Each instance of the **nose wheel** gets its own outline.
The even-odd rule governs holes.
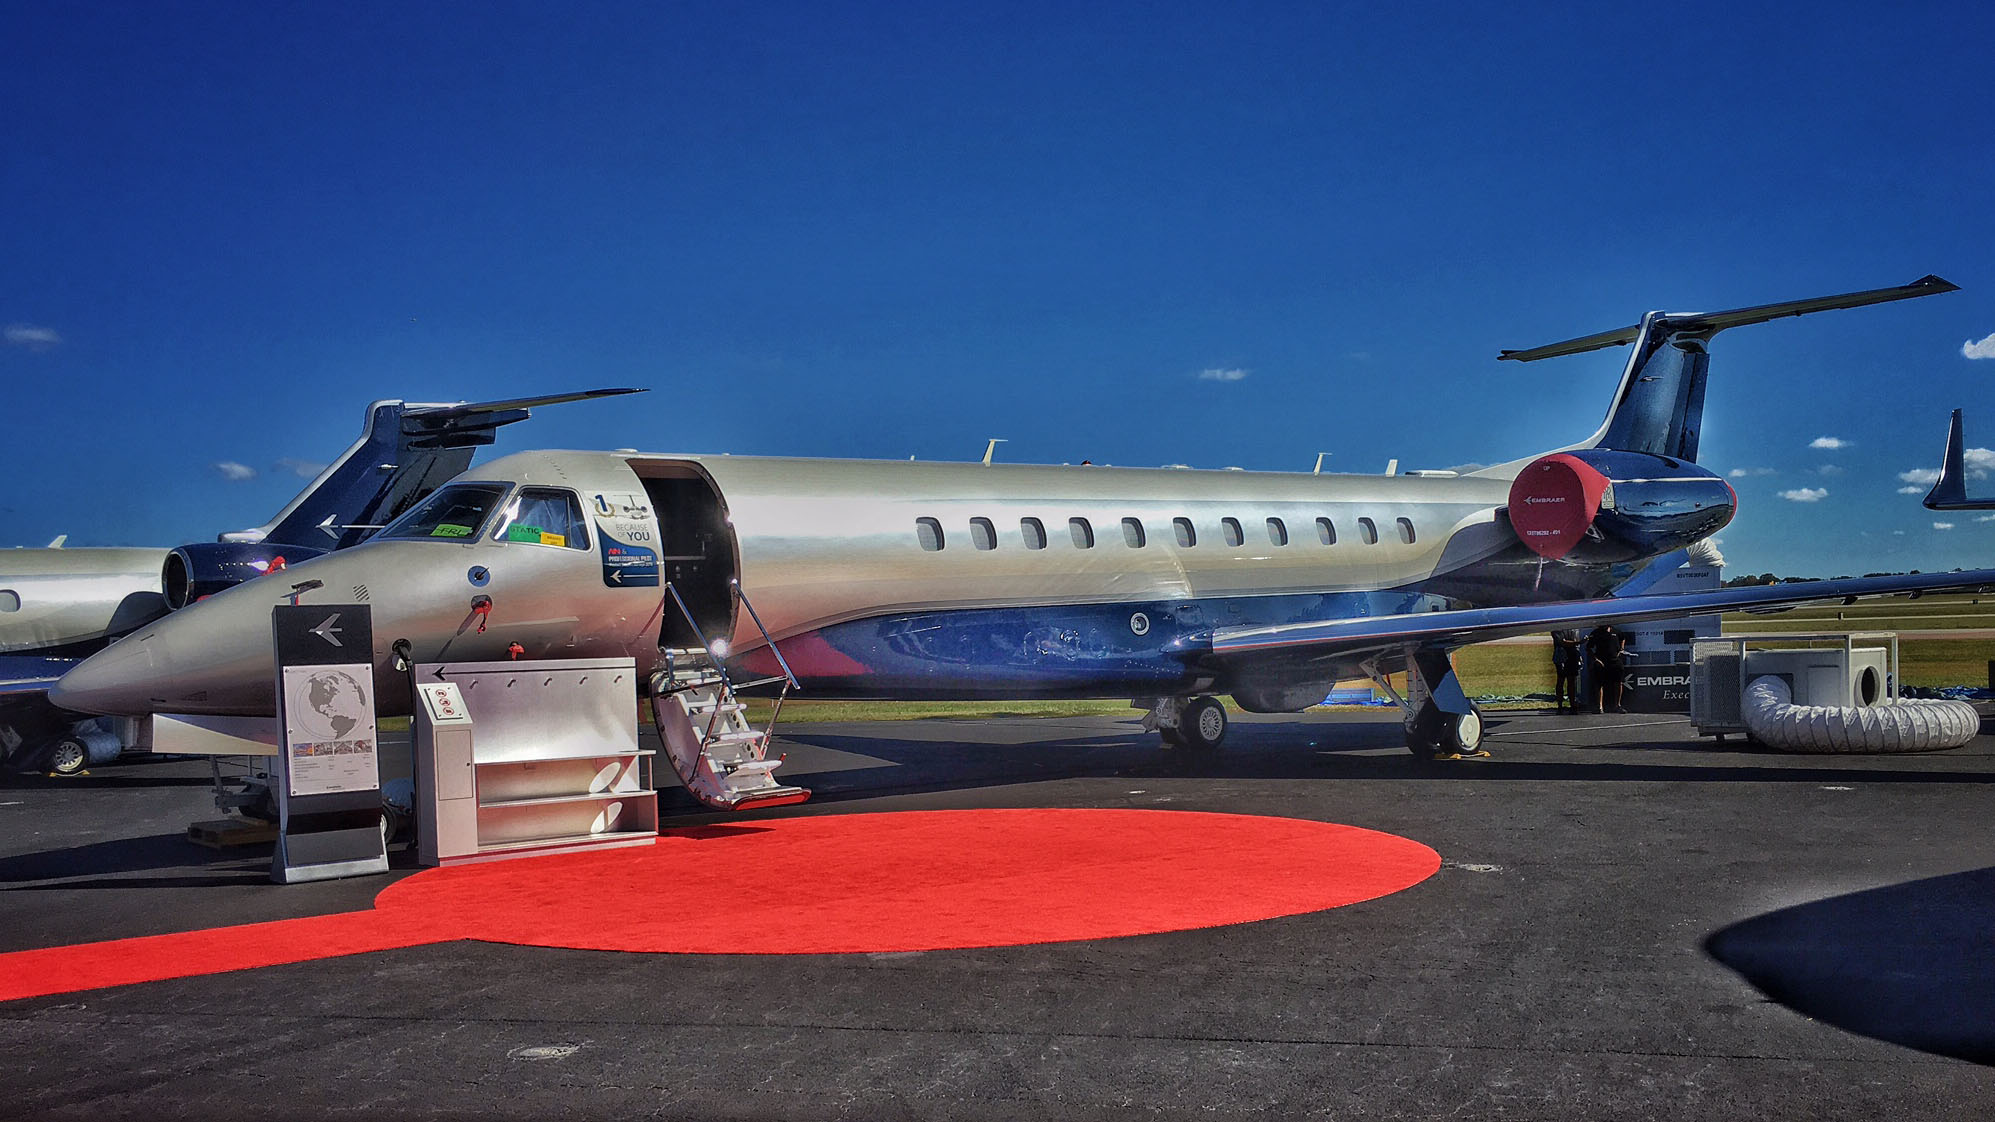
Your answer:
[[[1139,707],[1147,705],[1151,711],[1144,718],[1144,728],[1158,732],[1163,745],[1206,751],[1217,749],[1225,737],[1230,721],[1224,706],[1217,698],[1207,695],[1188,698],[1147,699],[1137,703]]]

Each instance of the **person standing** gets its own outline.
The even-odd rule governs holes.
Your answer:
[[[1552,632],[1552,653],[1555,676],[1555,704],[1559,712],[1576,714],[1581,711],[1582,705],[1579,692],[1579,676],[1582,652],[1579,632],[1575,629],[1564,629]]]
[[[1627,639],[1610,625],[1602,624],[1593,631],[1587,641],[1589,659],[1593,672],[1599,712],[1625,713],[1622,704],[1622,693],[1625,677],[1624,655]]]

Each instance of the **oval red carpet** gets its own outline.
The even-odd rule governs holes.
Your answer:
[[[1403,837],[1332,823],[1242,815],[1147,810],[1013,809],[860,814],[764,820],[667,832],[651,847],[555,855],[427,870],[392,884],[377,897],[375,910],[0,955],[0,1001],[461,939],[624,952],[798,954],[932,950],[1109,938],[1242,923],[1339,907],[1409,888],[1437,872],[1441,859],[1432,849]]]

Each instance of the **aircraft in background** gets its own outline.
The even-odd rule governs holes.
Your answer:
[[[1995,509],[1995,498],[1971,498],[1966,495],[1962,411],[1956,408],[1951,415],[1949,432],[1940,475],[1922,502],[1926,508],[1938,511],[1954,511]]]
[[[353,544],[401,514],[467,466],[477,448],[494,443],[497,429],[527,418],[534,407],[641,391],[606,389],[497,402],[424,404],[394,400],[374,402],[367,408],[362,436],[263,526],[221,534],[215,543],[189,543],[176,548],[63,548],[64,534],[44,549],[0,550],[0,761],[17,769],[45,768],[67,774],[112,757],[123,747],[99,718],[59,709],[46,700],[47,687],[76,662],[172,610],[269,571]]]
[[[1478,754],[1483,722],[1454,677],[1449,652],[1472,642],[1590,624],[1995,583],[1995,570],[1617,597],[1653,563],[1717,532],[1735,512],[1732,488],[1696,463],[1711,337],[1732,327],[1955,290],[1933,276],[1910,285],[1709,314],[1652,313],[1630,327],[1502,356],[1520,362],[1634,344],[1602,427],[1579,444],[1461,475],[1375,476],[581,452],[514,453],[464,474],[359,546],[294,566],[280,579],[237,586],[154,624],[70,671],[53,690],[60,703],[99,714],[270,718],[274,707],[270,612],[275,603],[371,605],[380,711],[409,712],[414,664],[529,658],[632,656],[655,702],[701,671],[795,683],[814,697],[892,699],[1131,698],[1167,741],[1212,748],[1226,735],[1225,693],[1251,712],[1294,712],[1320,701],[1338,681],[1408,671],[1406,743],[1419,756]],[[716,805],[755,805],[762,795],[746,788],[696,794]],[[716,773],[747,766],[707,754]]]

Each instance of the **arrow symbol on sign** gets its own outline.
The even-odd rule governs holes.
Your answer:
[[[623,583],[623,570],[620,568],[612,571],[610,578],[614,583],[619,584]]]
[[[321,638],[336,647],[343,647],[343,643],[336,637],[344,629],[333,626],[340,616],[336,613],[308,632]]]

